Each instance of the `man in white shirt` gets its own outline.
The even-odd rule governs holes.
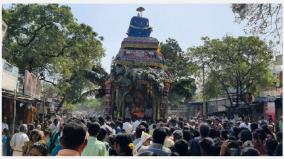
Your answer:
[[[126,118],[125,121],[127,121],[123,123],[123,128],[127,134],[131,134],[133,130],[133,127],[130,122],[131,122],[130,118]]]
[[[59,132],[60,128],[60,123],[58,119],[56,117],[56,120],[55,118],[53,122],[50,126],[50,128],[53,135],[55,132]]]
[[[23,149],[24,143],[29,141],[29,138],[26,133],[27,131],[27,126],[23,124],[20,127],[20,131],[12,136],[12,138],[10,142],[10,145],[13,151],[13,156],[23,156]]]
[[[9,130],[9,127],[7,123],[7,117],[3,117],[2,126],[2,132],[5,128]]]

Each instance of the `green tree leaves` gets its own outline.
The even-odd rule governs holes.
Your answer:
[[[189,54],[184,53],[180,47],[177,41],[174,39],[168,38],[165,43],[161,43],[160,45],[161,47],[161,51],[165,58],[166,63],[165,63],[168,68],[169,74],[170,72],[169,79],[173,82],[172,85],[172,91],[170,92],[169,99],[173,106],[174,105],[178,105],[183,104],[184,100],[188,100],[192,97],[195,92],[196,88],[195,81],[192,77],[193,77],[193,75],[196,71],[197,70],[195,66],[191,61],[188,55]]]
[[[239,37],[235,38],[230,36],[227,36],[222,39],[210,39],[207,37],[203,38],[204,45],[190,48],[188,52],[192,59],[194,59],[196,65],[201,67],[205,65],[206,78],[204,91],[205,90],[204,94],[207,98],[216,97],[219,95],[226,95],[231,101],[231,105],[233,102],[233,96],[236,96],[237,103],[236,106],[238,106],[239,102],[243,101],[242,98],[245,93],[251,93],[255,95],[258,93],[260,88],[271,85],[274,80],[273,79],[269,66],[272,59],[272,53],[270,48],[261,40],[257,37],[250,36],[248,37]]]
[[[85,92],[95,88],[102,87],[102,82],[97,83],[95,80],[86,80],[88,79],[85,75],[85,71],[92,71],[93,66],[97,67],[101,67],[100,63],[101,59],[104,55],[104,51],[101,40],[102,38],[89,26],[85,24],[80,24],[73,16],[70,7],[64,5],[54,4],[40,5],[42,4],[14,4],[9,8],[3,11],[3,19],[8,25],[7,35],[3,42],[8,51],[7,60],[20,68],[21,74],[24,74],[24,70],[28,70],[33,73],[41,76],[41,79],[50,83],[56,86],[59,95],[65,100],[70,103],[75,103],[81,100],[81,95]]]

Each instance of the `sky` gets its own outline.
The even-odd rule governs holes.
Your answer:
[[[119,51],[123,38],[127,37],[126,33],[130,22],[130,18],[137,15],[136,8],[142,6],[146,9],[143,13],[143,17],[147,17],[149,20],[149,25],[154,29],[150,36],[156,38],[161,42],[165,42],[167,38],[172,38],[178,41],[179,44],[184,51],[190,47],[200,45],[202,44],[201,37],[207,36],[210,38],[221,38],[226,35],[239,36],[246,35],[243,31],[245,25],[234,22],[234,15],[229,4],[181,4],[177,5],[169,4],[68,4],[71,8],[73,15],[79,22],[87,24],[91,26],[95,32],[104,37],[103,46],[106,49],[105,56],[102,60],[103,67],[109,72],[112,59]]]

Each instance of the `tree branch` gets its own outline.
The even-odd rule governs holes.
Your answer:
[[[43,78],[39,79],[41,80],[51,84],[54,86],[57,86],[54,82],[46,80],[44,76]]]
[[[31,38],[29,39],[27,43],[21,43],[17,37],[16,38],[17,43],[21,46],[23,47],[27,47],[28,46],[33,42],[37,35],[37,32],[44,28],[45,27],[46,27],[52,24],[52,22],[48,23],[42,25],[38,28],[31,34],[33,34]]]

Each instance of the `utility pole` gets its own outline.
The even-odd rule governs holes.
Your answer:
[[[14,91],[14,105],[13,103],[14,108],[13,111],[14,109],[13,116],[13,123],[12,132],[14,135],[15,131],[15,127],[16,115],[16,100],[17,96],[16,96],[18,85],[18,81],[17,81],[15,90]]]
[[[43,107],[43,126],[41,127],[44,127],[45,123],[45,108],[46,98],[46,94],[44,94]]]
[[[203,82],[202,87],[202,93],[203,101],[203,105],[201,111],[202,109],[202,114],[205,118],[207,115],[206,108],[205,95],[204,97],[205,89],[204,90],[205,82],[205,64],[204,62],[202,67],[203,71],[203,77],[202,84]]]

